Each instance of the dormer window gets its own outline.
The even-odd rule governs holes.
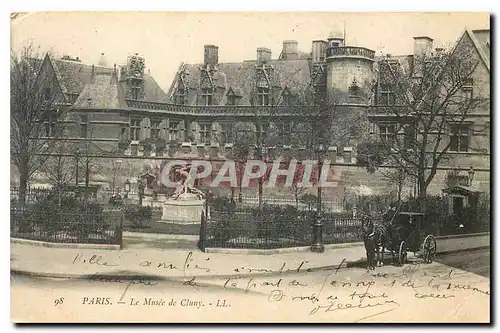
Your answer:
[[[175,99],[175,103],[178,104],[183,105],[185,104],[185,100],[187,93],[185,88],[181,87],[179,87],[176,92]]]
[[[293,97],[292,93],[287,89],[289,88],[285,88],[282,94],[282,105],[287,106],[289,106],[293,105]]]
[[[202,88],[202,94],[201,92],[202,97],[203,105],[208,106],[213,105],[213,88]]]
[[[258,105],[263,106],[268,106],[269,104],[269,88],[262,87],[258,87],[257,90],[257,101]]]
[[[140,87],[138,86],[132,86],[131,89],[131,96],[133,100],[138,100],[139,98],[139,93]]]
[[[227,94],[227,100],[226,104],[229,105],[238,105],[238,103],[241,97],[234,92],[231,88]]]

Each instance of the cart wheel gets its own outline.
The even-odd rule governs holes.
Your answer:
[[[399,248],[398,257],[399,265],[402,266],[403,266],[406,260],[407,256],[406,242],[405,241],[401,241]]]
[[[432,263],[436,255],[437,249],[436,240],[434,236],[432,235],[428,235],[425,239],[423,245],[423,259],[425,263]]]

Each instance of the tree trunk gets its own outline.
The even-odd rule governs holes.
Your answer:
[[[235,201],[234,200],[235,192],[235,188],[233,187],[231,187],[231,202]]]
[[[28,184],[29,176],[27,172],[23,171],[20,170],[20,176],[19,195],[19,203],[22,207],[25,205],[26,199],[26,195]]]

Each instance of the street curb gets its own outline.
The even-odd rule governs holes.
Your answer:
[[[33,277],[46,278],[73,279],[83,279],[88,278],[92,274],[79,274],[57,273],[38,272],[15,269],[10,269],[11,274],[16,275]],[[130,274],[103,274],[99,274],[99,278],[104,279],[116,279],[125,278],[130,279],[135,278],[144,280],[165,279],[172,279],[187,278],[181,275],[177,276],[140,275],[136,273]],[[355,267],[359,265],[366,265],[366,259],[362,258],[357,260],[345,261],[341,267]],[[471,250],[485,249],[490,247],[478,247],[474,248],[442,252],[438,252],[438,254],[446,255],[452,253],[459,253]],[[329,270],[334,269],[335,265],[331,266],[321,266],[308,268],[312,271],[325,270],[329,267]],[[232,276],[237,274],[221,274],[216,276],[225,277]],[[245,274],[249,276],[262,276],[267,274]]]
[[[92,244],[70,243],[56,243],[41,241],[32,240],[16,238],[11,238],[11,243],[21,244],[25,245],[36,246],[51,248],[62,248],[83,249],[106,250],[120,250],[122,246],[113,244]]]
[[[233,254],[239,254],[262,255],[268,255],[288,253],[303,252],[310,252],[310,246],[304,246],[302,247],[296,247],[273,249],[243,249],[221,248],[205,248],[205,253]],[[329,250],[362,246],[364,246],[364,242],[357,242],[353,243],[331,244],[325,245],[325,250]]]
[[[32,277],[43,278],[69,279],[80,280],[87,280],[94,274],[58,273],[36,272],[17,269],[10,269],[11,275],[15,275]],[[103,273],[98,275],[99,279],[109,280],[124,279],[158,280],[165,279],[165,280],[172,279],[183,279],[190,278],[193,276],[175,275],[170,276],[154,275],[146,275],[148,274],[140,275],[135,272],[129,274],[125,273],[117,274],[111,274]],[[306,270],[310,272],[325,270],[333,270],[339,268],[352,268],[366,263],[366,259],[357,259],[359,260],[344,261],[341,266],[336,265],[311,267]],[[275,274],[277,272],[267,273],[258,272],[258,273],[237,274],[233,273],[228,273],[204,276],[205,275],[197,276],[200,278],[211,278],[215,277],[226,278],[236,276],[259,277],[263,277]],[[294,274],[295,271],[288,271],[280,274]]]
[[[136,238],[140,239],[161,240],[181,240],[196,241],[196,243],[199,239],[199,235],[195,235],[173,234],[168,234],[150,233],[146,233],[134,232],[126,231],[128,232],[123,232],[123,238]]]
[[[472,250],[476,250],[489,249],[492,247],[488,246],[479,246],[481,247],[476,247],[464,249],[451,250],[447,251],[438,251],[437,254],[440,255],[445,255],[453,253],[461,253],[466,252]]]

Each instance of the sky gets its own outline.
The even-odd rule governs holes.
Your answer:
[[[213,44],[219,46],[219,62],[237,62],[255,59],[258,46],[271,48],[273,59],[279,56],[283,40],[297,40],[299,49],[310,53],[312,40],[327,38],[331,31],[341,31],[345,28],[347,45],[366,47],[381,53],[388,53],[393,55],[413,53],[413,36],[428,36],[434,39],[434,47],[452,45],[465,29],[490,29],[489,13],[346,13],[324,12],[225,12],[219,13],[207,12],[35,12],[19,15],[11,21],[11,48],[16,51],[28,43],[40,46],[42,52],[49,51],[58,56],[67,55],[80,58],[84,63],[97,64],[103,52],[109,66],[125,63],[128,55],[138,53],[145,57],[146,67],[163,89],[167,91],[181,63],[203,63],[204,44]]]

